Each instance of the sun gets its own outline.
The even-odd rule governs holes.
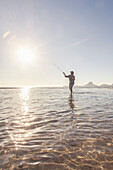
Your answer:
[[[20,47],[17,51],[17,55],[20,62],[24,64],[28,64],[32,63],[35,57],[35,55],[33,49],[31,49],[28,47],[22,46],[24,47]]]

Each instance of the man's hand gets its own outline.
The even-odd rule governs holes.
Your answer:
[[[66,78],[66,75],[63,71],[63,73]]]

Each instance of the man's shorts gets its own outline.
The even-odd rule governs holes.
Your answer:
[[[72,82],[70,82],[69,85],[69,89],[71,89],[73,87],[74,83]]]

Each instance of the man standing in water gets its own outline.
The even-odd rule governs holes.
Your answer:
[[[69,78],[69,88],[72,94],[73,91],[72,90],[74,84],[75,78],[73,70],[72,72],[71,70],[70,75],[66,75],[63,71],[63,73],[66,78]]]

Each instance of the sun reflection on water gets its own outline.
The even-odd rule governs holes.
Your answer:
[[[19,91],[21,91],[20,97],[21,96],[22,99],[26,101],[29,100],[29,93],[30,87],[26,87],[24,88],[23,88]]]
[[[26,88],[28,87],[21,89],[20,97],[22,104],[22,111],[23,115],[26,115],[27,114],[29,110],[28,106],[29,98],[29,92],[30,88]]]
[[[23,147],[23,144],[25,144],[27,140],[31,138],[32,134],[30,130],[29,129],[29,128],[31,124],[34,119],[33,115],[30,114],[29,107],[29,98],[30,88],[24,88],[20,90],[19,96],[21,105],[20,106],[20,111],[16,116],[15,120],[13,121],[14,123],[13,131],[14,132],[10,133],[11,140],[12,139],[15,144],[15,146],[16,150],[17,150],[22,147]]]

